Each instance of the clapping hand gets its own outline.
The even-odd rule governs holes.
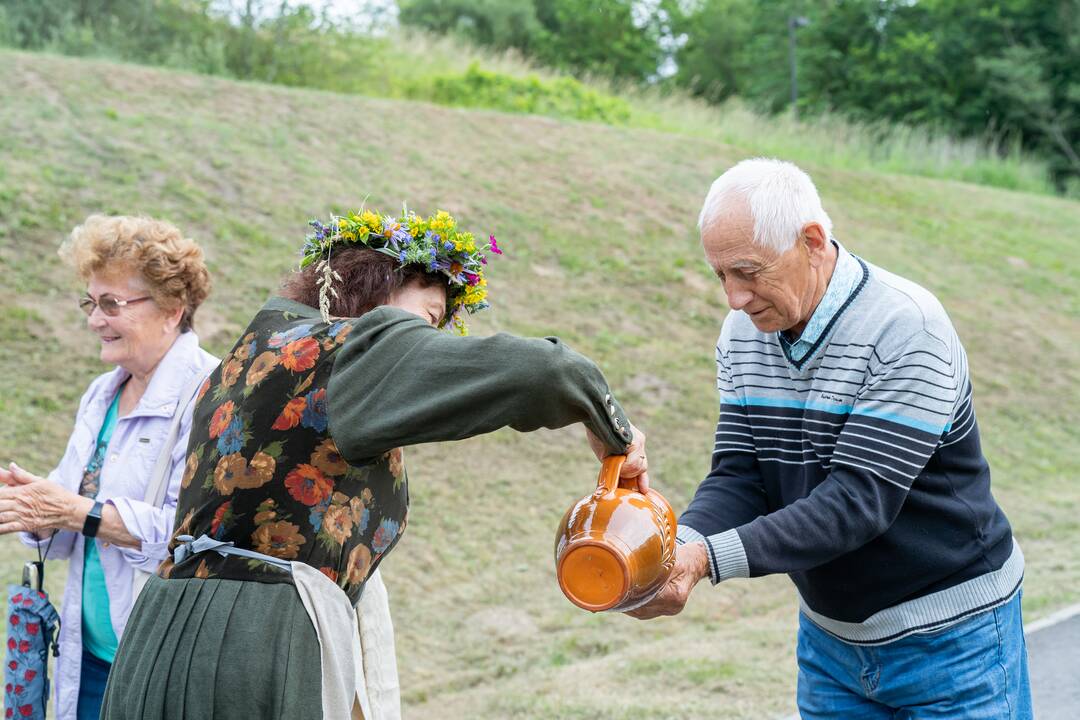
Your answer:
[[[68,502],[72,494],[59,486],[29,472],[11,462],[8,468],[0,467],[0,482],[5,486],[0,488],[0,535],[22,531],[39,533],[60,527],[68,511]]]

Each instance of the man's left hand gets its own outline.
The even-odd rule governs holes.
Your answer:
[[[650,602],[625,614],[640,620],[646,620],[661,616],[675,616],[682,611],[692,590],[700,580],[708,575],[709,561],[706,546],[699,541],[677,546],[675,566],[666,585]]]

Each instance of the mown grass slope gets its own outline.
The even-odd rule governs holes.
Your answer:
[[[297,258],[307,218],[358,206],[451,210],[467,228],[496,233],[508,253],[491,267],[493,309],[473,322],[474,333],[558,334],[600,363],[633,419],[648,432],[654,483],[681,509],[707,468],[716,409],[712,349],[727,307],[698,247],[693,221],[710,180],[745,153],[715,142],[661,133],[228,82],[202,76],[23,53],[0,52],[0,363],[7,379],[0,400],[0,456],[43,474],[61,454],[79,396],[103,366],[73,300],[80,288],[54,252],[68,231],[91,212],[141,213],[168,218],[204,244],[216,289],[196,320],[204,344],[220,355]],[[578,428],[526,435],[506,431],[460,443],[409,450],[413,504],[410,531],[384,568],[392,597],[407,718],[761,718],[793,708],[795,595],[782,577],[701,587],[682,617],[648,623],[579,611],[561,597],[550,556],[555,526],[565,508],[593,484],[597,467]],[[809,166],[835,222],[837,235],[852,251],[933,289],[950,311],[969,352],[985,449],[993,465],[995,488],[1029,560],[1024,609],[1035,617],[1080,597],[1080,541],[1076,389],[1080,364],[1079,203],[949,182],[835,169]],[[0,576],[11,579],[29,554],[4,537]]]

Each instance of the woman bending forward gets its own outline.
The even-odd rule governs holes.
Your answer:
[[[325,718],[371,717],[352,607],[360,600],[367,578],[398,542],[407,524],[409,492],[402,446],[466,438],[508,426],[523,432],[583,422],[597,454],[630,453],[623,475],[645,481],[644,437],[629,424],[596,365],[553,338],[529,339],[503,334],[482,338],[458,337],[437,328],[462,324],[462,314],[486,307],[486,252],[502,254],[494,242],[481,247],[447,215],[387,217],[369,211],[318,224],[306,241],[303,267],[286,280],[281,296],[270,298],[201,389],[193,420],[178,504],[173,560],[167,560],[146,586],[132,614],[111,674],[102,712],[102,719]]]

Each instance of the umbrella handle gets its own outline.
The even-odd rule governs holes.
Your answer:
[[[22,575],[22,585],[36,591],[40,591],[43,589],[44,571],[44,563],[41,561],[29,561],[24,564]]]

